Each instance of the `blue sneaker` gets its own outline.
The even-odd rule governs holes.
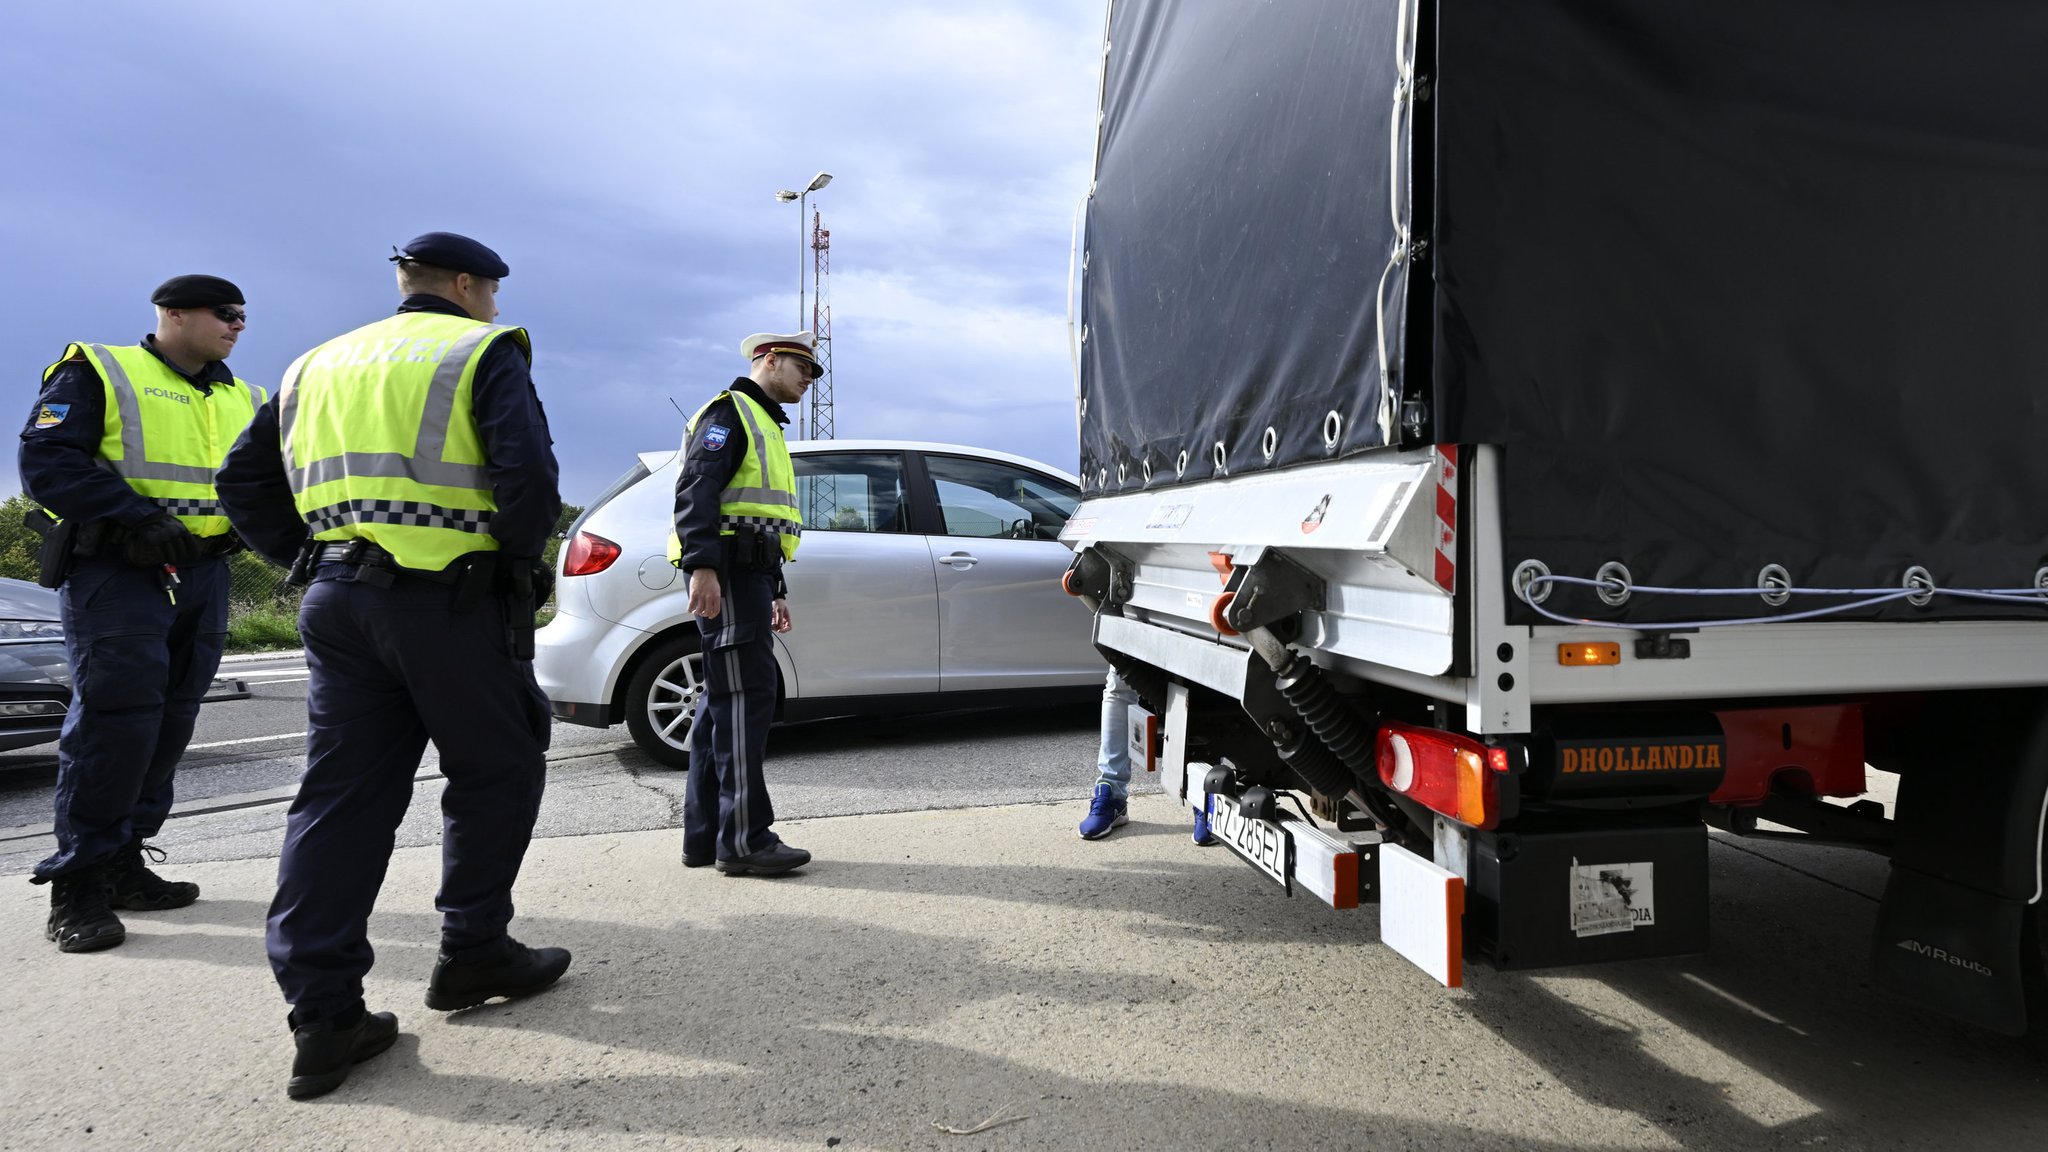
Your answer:
[[[1216,845],[1221,842],[1211,832],[1209,818],[1206,810],[1195,810],[1192,840],[1196,846],[1204,847]]]
[[[1105,837],[1116,827],[1128,822],[1126,798],[1115,795],[1108,783],[1098,783],[1092,794],[1089,813],[1078,826],[1079,837],[1088,840],[1097,840]]]

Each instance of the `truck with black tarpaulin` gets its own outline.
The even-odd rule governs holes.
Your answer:
[[[1448,984],[1468,953],[1505,969],[1631,959],[1708,950],[1709,829],[1879,853],[1890,869],[1869,949],[1878,987],[2005,1034],[2048,1027],[2048,950],[2043,937],[2043,829],[2048,803],[2048,68],[2048,6],[1992,0],[1295,0],[1266,4],[1113,0],[1107,12],[1094,167],[1077,231],[1074,336],[1083,502],[1062,533],[1076,555],[1065,584],[1094,614],[1095,641],[1156,715],[1167,784],[1277,886],[1342,908],[1379,901],[1382,937]],[[1896,800],[1870,799],[1876,773],[1897,778]]]

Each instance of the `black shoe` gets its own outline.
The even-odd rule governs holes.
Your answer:
[[[778,875],[801,867],[810,862],[811,854],[807,851],[779,843],[770,847],[728,860],[718,860],[715,865],[720,872],[734,876],[750,874],[764,876]]]
[[[52,878],[51,908],[46,927],[46,938],[56,943],[63,953],[93,952],[118,946],[125,941],[125,927],[109,908],[106,890],[106,870],[103,864],[94,865]]]
[[[305,1100],[326,1094],[341,1086],[348,1077],[354,1065],[376,1056],[392,1046],[398,1033],[395,1015],[388,1012],[370,1013],[362,1012],[351,1027],[337,1027],[335,1020],[321,1020],[293,1030],[296,1053],[287,1087],[287,1095],[293,1100]]]
[[[683,866],[687,868],[700,868],[711,865],[714,861],[714,857],[709,854],[692,854],[685,852],[681,858]]]
[[[452,953],[442,952],[432,973],[425,999],[426,1006],[437,1011],[454,1011],[479,1005],[495,997],[517,998],[542,992],[559,980],[571,963],[571,953],[561,948],[529,948],[508,936],[494,943]]]
[[[135,840],[116,852],[107,865],[106,878],[108,904],[110,908],[136,910],[164,910],[188,906],[198,899],[200,891],[196,883],[167,881],[156,875],[144,862],[144,852],[154,862],[163,862],[167,855],[163,849]]]

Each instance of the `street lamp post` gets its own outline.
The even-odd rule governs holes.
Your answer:
[[[786,203],[794,201],[799,203],[799,314],[798,332],[806,330],[804,316],[807,271],[805,254],[808,222],[807,195],[825,188],[833,179],[831,173],[820,171],[801,193],[782,189],[775,194],[778,201]]]

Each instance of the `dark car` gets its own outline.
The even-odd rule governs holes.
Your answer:
[[[57,739],[71,700],[71,673],[64,646],[57,593],[29,582],[0,577],[0,752],[49,742]]]

